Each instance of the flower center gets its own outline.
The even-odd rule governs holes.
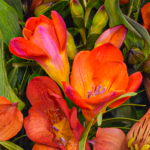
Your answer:
[[[134,144],[134,146],[132,146],[133,141],[134,143],[134,138],[132,136],[128,141],[128,148],[130,148],[130,150],[145,150],[149,150],[150,146],[150,144],[145,144],[139,149],[138,144]]]
[[[104,93],[105,89],[105,86],[103,89],[101,85],[97,86],[96,87],[93,83],[92,88],[92,90],[90,90],[86,93],[88,93],[88,97],[87,95],[88,98],[95,97],[96,95],[100,95],[100,94]],[[102,89],[101,90],[101,88],[102,88]]]
[[[69,122],[68,122],[67,118],[62,119],[59,123],[52,124],[54,125],[51,127],[55,130],[53,130],[56,136],[56,139],[59,141],[65,146],[66,150],[76,150],[78,144],[77,144],[78,142],[74,136],[74,135],[71,129],[70,128]],[[71,148],[74,146],[74,149]]]

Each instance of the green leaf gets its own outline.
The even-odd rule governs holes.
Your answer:
[[[119,122],[124,121],[122,122],[127,121],[139,122],[139,120],[129,118],[117,117],[119,118],[114,118],[104,119],[102,122],[102,124],[114,122]]]
[[[21,0],[4,0],[5,2],[15,9],[18,15],[19,19],[23,20],[23,9],[22,5]]]
[[[36,8],[34,12],[35,16],[38,16],[42,14],[48,17],[49,19],[50,17],[50,11],[54,10],[58,12],[60,15],[68,2],[68,0],[62,0],[58,2],[51,6],[51,4],[50,3],[44,4]]]
[[[4,60],[4,54],[3,41],[1,33],[0,34],[0,84],[1,82],[0,87],[0,95],[3,96],[12,102],[12,103],[15,102],[19,101],[18,108],[20,110],[22,110],[25,104],[16,96],[14,92],[11,88],[8,82],[8,80],[5,67]]]
[[[18,36],[22,36],[21,29],[18,22],[18,17],[16,11],[10,6],[5,2],[2,0],[0,0],[0,15],[1,19],[0,24],[0,29],[4,40],[7,45],[8,45],[10,40],[15,37]]]
[[[92,119],[90,123],[88,125],[84,130],[80,138],[79,145],[79,150],[85,150],[86,141],[88,136],[88,134],[90,130],[92,125],[93,125],[94,119]]]
[[[15,144],[11,142],[7,141],[0,141],[0,144],[5,147],[9,150],[24,150],[22,148]]]

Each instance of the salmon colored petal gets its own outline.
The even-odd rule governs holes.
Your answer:
[[[148,3],[144,5],[141,9],[141,12],[143,20],[143,26],[147,31],[148,29],[149,34],[150,32],[150,8],[149,10],[150,6],[150,2],[148,2]]]
[[[24,126],[27,134],[30,139],[40,144],[43,144],[52,147],[60,148],[63,150],[65,150],[65,148],[62,143],[58,140],[57,140],[55,136],[54,129],[52,128],[53,124],[60,122],[65,116],[64,114],[58,106],[53,102],[54,103],[47,101],[42,101],[32,106],[30,110],[29,111],[29,116],[24,119]]]
[[[68,83],[64,82],[62,82],[64,91],[68,98],[69,98],[78,106],[83,109],[91,110],[90,109],[90,107],[84,102],[84,98],[83,100],[82,98],[77,91],[74,90]]]
[[[19,37],[15,38],[14,38],[10,41],[9,46],[9,48],[10,52],[19,57],[26,59],[31,59],[35,60],[40,63],[42,59],[43,60],[48,58],[48,57],[46,53],[41,49],[39,47],[23,38]]]
[[[124,90],[126,90],[126,93],[132,92],[136,92],[136,91],[139,87],[141,85],[142,81],[143,78],[141,73],[139,72],[135,72],[137,73],[133,73],[133,74],[129,76],[129,80],[128,87]],[[113,103],[110,105],[108,106],[111,108],[116,107],[120,105],[126,101],[126,100],[130,98],[128,97],[124,98],[123,98],[119,100],[118,101]]]
[[[88,51],[82,51],[80,52],[75,56],[72,68],[71,79],[71,84],[72,88],[76,90],[82,98],[88,97],[87,96],[87,91],[91,88],[92,84],[92,79],[93,69],[87,65],[88,61],[87,63],[87,58],[90,54],[90,52]]]
[[[4,97],[2,96],[0,96],[0,105],[3,104],[11,104],[11,102]]]
[[[89,62],[89,64],[93,67],[97,61],[98,60],[102,63],[108,61],[119,61],[123,62],[123,56],[120,50],[116,47],[109,43],[105,43],[107,44],[104,44],[98,47],[94,48],[91,52],[91,55],[90,53],[88,60],[87,58],[87,62]]]
[[[44,145],[36,143],[35,144],[32,149],[33,150],[61,150],[59,148],[55,148]]]
[[[55,11],[51,11],[51,15],[54,26],[58,39],[58,40],[60,44],[60,50],[63,51],[65,50],[66,52],[66,48],[67,44],[66,46],[67,40],[67,31],[65,23],[58,13]]]
[[[120,48],[122,45],[125,39],[127,32],[127,28],[126,30],[125,26],[121,25],[117,25],[119,26],[116,26],[106,30],[107,31],[103,32],[97,40],[95,44],[95,47],[97,47],[101,45],[106,43],[110,43],[117,47],[118,48]]]
[[[91,140],[89,140],[89,144],[90,143],[93,145],[94,149],[95,150],[125,150],[125,135],[123,131],[119,129],[115,128],[101,128],[99,127],[96,133],[96,137],[95,137]]]
[[[0,102],[2,99],[3,103],[4,101],[8,101],[8,102],[5,103],[7,104],[0,104],[0,130],[1,128],[0,133],[0,141],[6,141],[8,140],[17,134],[21,129],[23,125],[23,116],[21,112],[17,109],[17,106],[18,102],[17,102],[10,104],[9,101],[6,99],[4,97],[0,96]]]
[[[150,137],[150,110],[149,108],[147,112],[140,120],[140,122],[136,122],[132,127],[128,133],[127,136],[127,141],[132,138],[133,138],[132,141],[131,143],[130,141],[130,146],[134,147],[135,143],[136,144],[138,145],[138,149],[142,150],[142,146],[147,145],[145,144],[149,145]]]
[[[100,91],[104,88],[105,88],[104,93],[108,91],[125,90],[127,88],[128,84],[128,75],[126,65],[122,62],[110,62],[108,61],[104,63],[99,67],[99,62],[97,62],[97,66],[94,68],[95,72],[94,71],[93,77],[94,85],[97,86],[102,86],[100,90]]]
[[[60,95],[62,97],[63,97],[62,93],[60,89],[56,83],[50,78],[45,76],[39,76],[41,77],[36,77],[31,80],[28,85],[27,88],[26,94],[31,104],[33,105],[41,101],[46,100],[45,93],[45,92],[49,92],[47,91],[49,90],[54,93]]]

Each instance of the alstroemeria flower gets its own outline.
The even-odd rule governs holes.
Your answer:
[[[100,36],[95,43],[95,47],[97,47],[101,45],[106,43],[110,43],[117,47],[118,48],[120,48],[122,45],[125,39],[127,33],[127,29],[122,25],[119,25],[108,29],[100,35]]]
[[[24,122],[24,126],[28,137],[36,143],[33,148],[33,150],[42,149],[48,150],[51,149],[58,150],[56,149],[67,150],[78,150],[78,142],[82,133],[84,129],[80,123],[77,118],[77,112],[76,108],[69,109],[66,102],[62,97],[62,95],[59,88],[53,80],[47,77],[37,77],[33,79],[32,79],[29,84],[27,88],[27,96],[32,105],[33,105],[29,111],[29,115],[25,118]],[[86,146],[87,150],[91,150],[87,144]]]
[[[129,76],[127,71],[127,67],[123,61],[123,56],[120,50],[114,46],[108,43],[100,46],[94,49],[90,52],[91,51],[82,51],[77,54],[74,59],[71,76],[71,81],[70,86],[68,83],[64,82],[63,83],[64,90],[67,96],[78,106],[82,109],[83,114],[87,121],[89,121],[96,115],[95,111],[97,112],[109,102],[121,95],[129,92],[133,92],[137,90],[137,89],[140,85],[142,81],[142,75],[139,71]],[[127,98],[123,98],[111,104],[109,107],[115,107],[120,105],[125,102],[128,98],[127,96]]]
[[[13,137],[14,136],[20,131],[23,125],[23,116],[21,112],[17,109],[17,106],[18,102],[11,103],[11,102],[4,97],[2,96],[0,96],[0,141],[6,141]]]
[[[148,3],[144,5],[141,9],[141,12],[143,20],[143,26],[149,33],[150,35],[150,8],[149,10],[150,6],[150,2],[148,2]]]
[[[132,127],[128,133],[127,135],[128,147],[131,150],[149,150],[150,148],[150,108],[145,115],[140,119],[140,122],[136,122]]]
[[[43,67],[43,68],[51,78],[55,81],[62,87],[62,85],[61,81],[69,82],[69,72],[70,72],[68,60],[67,55],[67,42],[66,40],[67,36],[67,32],[65,24],[63,20],[59,14],[55,11],[52,11],[51,14],[52,20],[51,20],[46,17],[42,15],[38,18],[34,17],[28,19],[26,23],[25,27],[23,30],[23,34],[24,38],[20,37],[14,38],[10,41],[9,46],[10,52],[17,56],[25,59],[29,59],[34,60]]]
[[[123,131],[119,129],[115,128],[100,128],[100,126],[97,130],[96,135],[96,137],[92,138],[94,139],[88,141],[89,144],[90,142],[93,146],[93,150],[125,150],[126,144],[125,140],[125,135]]]

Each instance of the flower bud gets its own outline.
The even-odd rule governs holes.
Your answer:
[[[67,31],[67,56],[72,60],[73,60],[75,55],[77,51],[76,47],[73,36],[70,34],[71,33]]]
[[[150,73],[150,60],[145,60],[147,61],[144,61],[141,67],[142,71],[143,71],[148,74]]]
[[[106,11],[104,5],[102,5],[97,12],[94,17],[92,22],[91,31],[94,33],[99,33],[99,35],[107,24],[108,22],[108,16]]]
[[[84,11],[82,5],[77,1],[79,0],[70,0],[70,5],[71,13],[73,17],[83,17],[84,15]]]
[[[128,63],[131,64],[136,64],[143,61],[145,58],[144,54],[143,53],[140,49],[136,47],[132,47],[129,54],[128,59]]]
[[[78,28],[84,28],[84,11],[82,5],[77,1],[79,0],[70,0],[70,6],[71,12],[73,19],[74,22]]]

